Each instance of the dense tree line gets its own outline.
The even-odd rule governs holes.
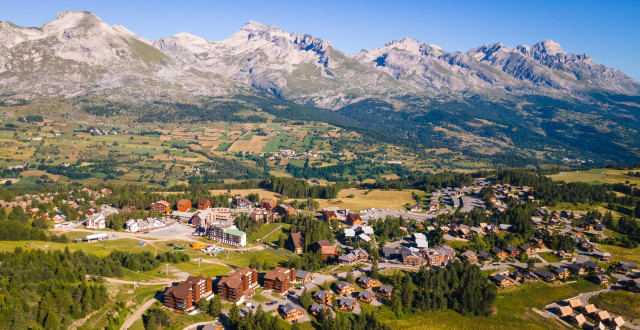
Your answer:
[[[234,330],[272,330],[283,329],[278,322],[278,316],[273,316],[263,311],[262,307],[259,303],[255,313],[250,309],[246,315],[241,315],[239,307],[233,303],[227,317],[229,329]]]
[[[395,289],[387,304],[398,316],[406,312],[417,311],[421,312],[433,310],[442,310],[451,309],[463,314],[468,313],[479,315],[486,315],[490,313],[495,305],[496,295],[496,288],[482,274],[477,266],[464,262],[454,262],[448,266],[437,270],[423,267],[416,273],[397,273],[389,278],[391,284]]]
[[[264,219],[259,219],[255,221],[249,218],[247,214],[238,214],[235,219],[235,224],[238,229],[245,232],[248,237],[259,230],[262,225],[264,225]]]
[[[349,186],[349,184],[344,182],[340,183],[325,185],[311,185],[305,180],[282,177],[274,177],[269,179],[261,181],[260,187],[292,198],[316,198],[329,199],[336,198],[339,192],[343,189]]]
[[[302,167],[289,164],[286,167],[287,172],[291,174],[296,178],[313,179],[322,179],[332,182],[349,181],[354,178],[358,181],[363,181],[367,179],[379,179],[381,175],[388,174],[395,174],[401,177],[411,174],[412,172],[407,170],[404,166],[395,164],[378,165],[374,165],[369,161],[362,158],[351,161],[343,162],[336,165],[324,166],[318,167],[310,166],[308,158]]]
[[[321,330],[340,330],[344,329],[357,330],[390,330],[391,327],[380,322],[376,312],[366,312],[364,311],[360,314],[350,314],[339,311],[335,317],[331,312],[327,311],[327,312],[322,313],[317,317],[317,321],[313,324],[316,329]]]
[[[103,285],[87,284],[85,275],[112,275],[117,272],[115,268],[119,269],[121,274],[121,264],[112,264],[116,260],[112,258],[101,258],[91,255],[86,255],[82,251],[70,252],[68,248],[63,251],[45,252],[41,250],[24,250],[19,247],[13,252],[6,252],[0,253],[0,318],[0,328],[14,328],[18,329],[31,328],[59,329],[68,327],[72,320],[80,318],[101,307],[107,302],[108,295],[106,289]]]
[[[612,203],[635,207],[637,198],[626,196],[619,197],[612,191],[612,187],[606,184],[600,185],[593,185],[583,182],[572,182],[568,183],[560,182],[555,182],[548,177],[524,170],[510,169],[512,170],[505,170],[497,171],[496,175],[498,182],[507,183],[516,186],[530,186],[535,188],[535,198],[541,200],[551,206],[555,205],[562,202],[575,203],[599,202]]]
[[[399,227],[405,227],[410,223],[402,217],[392,217],[388,216],[384,219],[375,219],[369,220],[368,225],[372,227],[377,237],[384,240],[391,240],[397,237],[402,237],[408,234]]]
[[[318,241],[323,240],[328,240],[333,243],[334,238],[333,231],[326,222],[316,219],[309,215],[299,214],[293,215],[287,214],[280,219],[284,223],[291,224],[290,233],[301,232],[304,239],[304,251],[309,251],[309,246]]]
[[[0,241],[16,241],[20,240],[31,241],[49,241],[63,243],[68,243],[69,241],[68,237],[64,234],[58,236],[56,235],[50,234],[41,228],[30,225],[17,220],[7,220],[1,221],[0,219]]]
[[[363,183],[359,185],[361,188],[368,189],[415,189],[427,192],[448,187],[458,187],[470,185],[473,181],[472,176],[468,174],[445,172],[431,175],[411,175],[393,180],[377,181],[374,183]]]

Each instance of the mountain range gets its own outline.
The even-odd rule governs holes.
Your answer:
[[[536,140],[554,139],[541,117],[570,125],[571,130],[576,130],[576,123],[609,134],[618,124],[607,124],[631,119],[634,126],[638,119],[640,84],[620,71],[594,62],[589,56],[566,53],[559,44],[548,39],[531,46],[506,47],[500,43],[478,47],[465,52],[449,52],[437,46],[408,38],[390,42],[380,47],[348,55],[333,47],[330,42],[305,34],[289,33],[275,26],[250,21],[241,29],[222,41],[209,41],[194,35],[182,33],[152,41],[144,38],[119,25],[108,25],[91,12],[67,11],[58,14],[55,20],[36,28],[19,27],[9,22],[0,22],[0,96],[3,100],[51,97],[100,97],[117,102],[187,101],[194,98],[218,98],[237,95],[267,95],[307,106],[333,110],[357,121],[383,114],[390,120],[421,122],[414,130],[400,129],[399,136],[425,140],[424,135],[445,135],[450,138],[461,132],[469,133],[496,146],[520,147],[508,133],[483,133],[460,124],[440,122],[449,115],[461,115],[498,124],[516,125],[537,134]],[[637,140],[628,138],[640,127],[632,126],[621,132],[614,132],[617,148],[638,156]],[[520,124],[498,118],[496,106],[508,109],[514,117],[526,119]],[[552,101],[564,102],[564,113],[542,114]],[[553,150],[570,148],[570,144],[558,140]],[[475,142],[457,138],[458,144],[471,147]],[[577,113],[590,113],[589,118],[575,117]],[[430,120],[439,110],[446,114]],[[568,135],[568,127],[558,129]],[[427,133],[414,132],[424,127]]]

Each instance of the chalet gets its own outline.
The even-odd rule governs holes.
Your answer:
[[[390,298],[393,292],[393,287],[386,285],[382,285],[378,290],[378,294],[379,294],[384,297],[389,298]]]
[[[592,256],[597,257],[599,261],[604,262],[611,262],[611,254],[607,252],[595,251],[592,254]]]
[[[352,294],[355,290],[354,286],[346,282],[342,281],[340,281],[335,285],[335,289],[338,294],[341,295],[348,295]]]
[[[258,277],[257,270],[248,268],[243,269],[237,269],[229,275],[221,278],[217,285],[217,291],[223,298],[232,302],[240,302],[244,301],[245,297],[251,297],[254,293],[253,289],[258,285]]]
[[[397,248],[393,247],[383,247],[383,257],[386,259],[392,259],[399,258],[399,251]]]
[[[312,315],[317,316],[328,311],[330,307],[324,304],[320,304],[316,303],[311,306],[309,311]]]
[[[535,254],[535,252],[534,248],[530,247],[530,246],[525,244],[525,245],[520,246],[520,251],[521,249],[522,253],[525,253],[530,256]]]
[[[597,313],[596,313],[593,319],[604,322],[608,321],[611,317],[608,311],[601,311]]]
[[[348,215],[346,220],[348,225],[352,226],[356,224],[363,225],[362,220],[359,214],[352,213]]]
[[[482,251],[478,253],[478,259],[481,260],[486,261],[484,260],[489,260],[491,259],[491,255],[487,252],[486,251]]]
[[[127,213],[138,210],[136,206],[124,206],[121,208],[121,212],[123,213]]]
[[[266,209],[258,208],[253,210],[253,211],[249,213],[249,218],[254,221],[256,221],[256,222],[261,220],[265,222],[266,223],[270,223],[272,218],[272,216],[271,212],[267,211]]]
[[[97,213],[93,215],[88,217],[87,218],[85,222],[86,228],[91,229],[102,229],[106,228],[106,218],[104,214],[102,213]]]
[[[193,218],[196,213],[192,212],[173,211],[171,215],[174,218],[182,223],[187,223]],[[203,226],[198,226],[201,227],[205,227]]]
[[[539,269],[535,271],[535,273],[538,277],[547,282],[553,282],[556,278],[556,277],[553,273],[546,270],[543,270]]]
[[[525,282],[534,282],[540,279],[539,278],[535,273],[528,271],[526,271],[522,273],[522,281]]]
[[[163,304],[167,307],[173,309],[179,313],[183,313],[196,307],[201,298],[207,298],[213,294],[212,278],[199,275],[200,276],[190,276],[184,281],[172,286],[166,288],[163,294]]]
[[[595,315],[598,311],[598,310],[594,304],[588,304],[582,308],[583,313],[587,315]]]
[[[596,275],[594,281],[595,283],[601,285],[609,285],[610,283],[610,278],[606,275]]]
[[[584,275],[587,273],[584,266],[582,264],[578,264],[574,263],[568,266],[570,271],[574,274],[579,275]]]
[[[286,243],[286,247],[292,251],[296,253],[302,253],[304,250],[304,239],[302,235],[302,233],[298,232],[296,233],[291,233]]]
[[[376,285],[378,281],[369,277],[364,276],[357,279],[356,282],[358,285],[365,289],[370,289]]]
[[[491,276],[488,278],[495,283],[497,285],[501,287],[506,287],[511,285],[512,283],[509,279],[502,275],[498,274]]]
[[[371,240],[371,238],[367,235],[363,233],[362,233],[357,236],[357,237],[359,241],[368,242],[372,241]]]
[[[560,279],[564,279],[570,277],[570,272],[568,268],[564,267],[560,267],[556,269],[553,272],[559,280]]]
[[[409,210],[413,212],[421,212],[422,210],[422,206],[420,204],[416,204],[412,206],[411,206]]]
[[[512,257],[516,257],[516,258],[520,256],[521,251],[518,249],[512,246],[508,246],[504,251],[510,256]]]
[[[306,314],[303,308],[297,305],[291,303],[287,303],[285,304],[280,306],[278,310],[279,312],[286,321],[291,321],[302,317]]]
[[[565,317],[572,316],[573,314],[573,309],[569,306],[561,306],[557,308],[557,314],[561,317]]]
[[[237,209],[250,209],[253,204],[251,201],[246,198],[242,196],[237,196],[235,197],[234,198],[234,207]]]
[[[442,266],[446,265],[455,258],[455,250],[448,246],[437,246],[432,248],[422,250],[422,257],[426,259],[431,267],[438,266]]]
[[[508,255],[507,252],[504,251],[498,248],[494,248],[491,252],[495,257],[501,260],[506,259]]]
[[[34,216],[39,212],[39,208],[32,208],[27,211],[30,216]]]
[[[312,295],[312,299],[316,302],[322,304],[331,304],[333,297],[333,293],[330,291],[317,291]]]
[[[273,211],[283,216],[287,214],[291,215],[296,213],[296,210],[292,206],[284,204],[279,204]]]
[[[302,270],[297,270],[296,273],[296,281],[298,281],[304,283],[308,283],[312,278],[312,276],[310,272]]]
[[[177,204],[177,210],[180,212],[187,212],[191,210],[192,205],[190,200],[185,199],[181,199]]]
[[[616,273],[623,274],[627,274],[632,270],[637,268],[637,264],[634,262],[620,262],[615,266],[614,270]]]
[[[352,265],[359,261],[365,261],[369,259],[369,253],[364,250],[360,248],[356,248],[349,253],[338,257],[339,264],[342,265]]]
[[[211,201],[207,199],[200,199],[197,204],[198,211],[199,210],[204,210],[211,207]]]
[[[578,326],[580,327],[584,324],[586,323],[586,319],[584,315],[582,314],[577,314],[572,318],[572,322]]]
[[[338,304],[339,310],[346,311],[353,311],[353,310],[355,306],[355,300],[350,298],[342,298],[338,299]]]
[[[404,265],[417,266],[427,265],[428,261],[419,254],[419,253],[407,248],[404,248],[400,250],[401,260]]]
[[[320,212],[322,219],[328,222],[333,221],[338,219],[338,217],[335,211],[330,211],[324,210]]]
[[[545,248],[544,242],[541,238],[533,237],[529,240],[529,243],[536,247],[541,249]]]
[[[363,291],[360,291],[357,296],[358,300],[368,303],[371,303],[375,297],[375,293],[371,291],[367,290]]]
[[[171,204],[163,200],[159,201],[151,204],[151,209],[156,212],[162,214],[167,214],[171,212]]]
[[[491,224],[490,225],[486,225],[488,226],[484,230],[488,233],[498,233],[499,231],[499,227],[495,225]]]
[[[585,262],[583,265],[587,271],[588,272],[601,272],[602,270],[600,266],[593,262],[589,260],[590,261]]]
[[[640,281],[638,280],[636,280],[631,282],[627,288],[629,292],[634,293],[640,293]]]
[[[264,286],[265,290],[271,290],[278,293],[283,293],[287,291],[291,287],[292,283],[296,278],[296,271],[292,268],[277,267],[273,270],[268,270],[264,277]]]
[[[511,277],[514,281],[518,282],[522,281],[523,277],[523,276],[522,272],[518,271],[514,271],[516,272],[511,273]]]
[[[624,319],[620,316],[616,317],[609,320],[609,325],[612,327],[620,329],[625,323]]]
[[[460,255],[462,256],[468,260],[468,261],[473,263],[478,261],[478,255],[472,251],[470,250],[468,250],[464,252]]]
[[[274,200],[272,199],[263,199],[261,203],[261,208],[263,208],[267,210],[268,211],[272,211],[274,210],[276,205]]]
[[[52,222],[56,223],[65,222],[67,219],[66,215],[62,214],[57,214],[51,218]]]
[[[573,298],[575,299],[570,299],[567,301],[567,305],[571,307],[573,309],[581,308],[583,305],[580,299],[577,299]]]

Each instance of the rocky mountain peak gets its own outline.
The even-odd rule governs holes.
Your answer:
[[[564,54],[564,50],[562,49],[561,45],[551,40],[544,40],[532,46],[533,50],[550,55],[563,54]]]

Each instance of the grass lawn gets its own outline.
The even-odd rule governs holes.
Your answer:
[[[589,302],[594,304],[600,309],[609,311],[622,316],[628,321],[631,319],[640,319],[640,295],[635,295],[623,290],[617,290],[603,293],[599,295],[590,298]]]
[[[519,286],[515,286],[504,289],[499,289],[496,303],[497,313],[487,316],[462,315],[454,311],[435,311],[410,315],[405,315],[398,318],[386,307],[380,308],[380,319],[395,329],[437,329],[441,328],[456,329],[536,329],[561,328],[560,324],[552,319],[545,319],[531,309],[536,308],[541,310],[549,303],[570,298],[582,292],[594,290],[598,288],[595,284],[582,280],[572,284],[555,284],[549,285],[543,282],[531,283]]]
[[[558,262],[562,261],[562,259],[552,253],[546,252],[540,252],[542,253],[538,253],[538,255],[548,262]]]
[[[259,303],[267,303],[272,301],[272,300],[260,294],[255,294],[251,299]]]
[[[254,233],[248,238],[248,242],[253,242],[257,239],[262,239],[266,242],[278,242],[279,236],[283,231],[283,229],[287,230],[290,228],[290,224],[276,223],[269,223],[261,226],[259,230]],[[267,237],[266,236],[264,237],[280,226],[281,228],[277,230]]]
[[[202,261],[199,268],[197,259],[193,259],[188,262],[179,263],[174,265],[179,270],[187,272],[192,275],[198,275],[211,276],[211,277],[228,275],[232,269],[223,265],[203,262]]]
[[[214,258],[218,259],[223,260],[225,263],[235,267],[242,268],[248,267],[251,259],[254,255],[259,261],[269,260],[273,266],[279,266],[285,263],[289,259],[283,255],[267,250],[252,250],[244,253],[238,252],[228,252],[228,262],[227,259],[227,254],[219,254]]]
[[[640,265],[640,247],[633,249],[628,249],[623,247],[601,244],[596,245],[604,252],[607,252],[611,253],[613,262],[624,261],[635,262]]]
[[[102,256],[107,255],[114,250],[124,250],[134,252],[143,252],[145,251],[154,253],[157,249],[148,243],[142,246],[137,245],[139,241],[134,239],[130,239],[109,240],[100,242],[88,243],[61,243],[37,241],[4,241],[0,242],[0,251],[13,251],[18,246],[25,247],[28,242],[31,249],[32,248],[38,248],[46,250],[64,250],[64,248],[68,246],[71,251],[80,250]]]

